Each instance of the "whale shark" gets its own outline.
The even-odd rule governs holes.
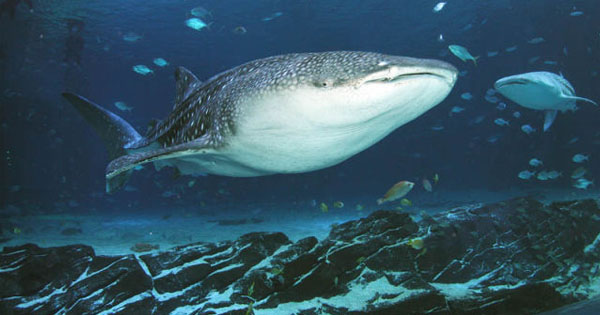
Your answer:
[[[508,76],[500,79],[495,82],[494,87],[498,92],[521,106],[532,109],[545,111],[544,125],[543,130],[547,131],[554,121],[558,111],[576,110],[576,101],[582,101],[597,105],[597,103],[589,99],[576,96],[574,88],[562,75],[558,75],[554,73],[541,71],[543,72],[532,72]]]
[[[107,147],[111,160],[106,169],[106,191],[110,193],[124,186],[135,166],[152,162],[157,169],[167,166],[174,167],[182,174],[191,175],[208,174],[238,177],[249,177],[273,174],[299,173],[317,170],[338,164],[371,146],[399,127],[415,119],[445,99],[452,89],[457,79],[457,68],[443,61],[354,51],[333,51],[329,52],[287,54],[251,61],[201,81],[190,71],[180,66],[175,72],[176,92],[173,109],[164,120],[155,122],[145,135],[141,136],[130,124],[115,114],[81,96],[67,92],[62,94],[94,128]]]

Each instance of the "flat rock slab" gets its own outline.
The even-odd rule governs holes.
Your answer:
[[[15,247],[6,247],[0,255],[0,314],[79,314],[83,313],[166,314],[366,314],[535,314],[600,295],[600,209],[594,200],[582,200],[544,205],[532,199],[519,198],[500,203],[462,207],[433,216],[427,216],[416,222],[407,214],[396,211],[376,211],[366,218],[334,226],[328,237],[321,241],[311,236],[294,243],[281,233],[249,233],[233,241],[214,243],[195,243],[152,254],[116,256],[96,256],[92,248],[84,245],[44,248],[31,244]]]

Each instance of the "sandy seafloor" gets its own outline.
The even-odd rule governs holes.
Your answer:
[[[187,210],[180,206],[151,211],[148,215],[140,210],[112,211],[105,213],[98,212],[70,214],[68,213],[13,217],[9,219],[9,224],[21,230],[12,239],[2,244],[2,247],[34,243],[42,247],[50,247],[77,244],[92,245],[97,255],[117,255],[134,253],[130,248],[137,243],[147,243],[160,245],[159,251],[195,242],[214,242],[235,239],[244,234],[252,232],[284,232],[293,242],[308,236],[314,236],[321,240],[327,236],[332,225],[368,216],[371,212],[381,209],[393,209],[400,204],[395,202],[379,206],[374,202],[379,196],[356,196],[352,198],[340,198],[344,203],[344,208],[334,208],[330,202],[328,212],[322,212],[318,202],[308,201],[302,206],[284,203],[263,205],[257,204],[239,206],[239,211],[218,211],[218,209],[202,213],[195,210]],[[529,193],[521,190],[495,192],[476,190],[453,192],[432,192],[431,199],[436,201],[429,203],[421,197],[421,206],[417,201],[410,207],[402,207],[402,211],[412,214],[415,220],[419,220],[419,213],[424,211],[431,215],[440,212],[460,207],[467,207],[529,195],[545,203],[560,201],[591,198],[600,200],[600,189],[596,188],[582,190],[570,189],[537,190]],[[217,220],[242,220],[247,219],[247,223],[234,225],[220,225]],[[69,228],[80,229],[81,233],[70,235],[64,235],[60,233]],[[357,204],[364,205],[364,210],[360,211],[355,210]],[[262,220],[258,223],[252,223],[251,219]]]

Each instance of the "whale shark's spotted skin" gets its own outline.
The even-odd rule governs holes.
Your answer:
[[[107,178],[110,179],[130,170],[136,165],[152,162],[159,167],[167,165],[177,167],[183,174],[206,173],[230,176],[256,176],[277,173],[292,173],[310,171],[336,164],[367,148],[398,127],[417,117],[444,99],[452,88],[456,80],[456,68],[442,61],[385,55],[371,52],[338,51],[334,52],[287,54],[252,61],[216,75],[202,83],[190,72],[181,67],[176,73],[177,89],[174,110],[162,121],[155,124],[144,137],[128,134],[120,136],[120,145],[127,152],[120,152],[107,168]],[[87,100],[68,93],[64,95],[81,110]],[[121,130],[133,130],[120,125],[126,122],[113,117]]]
[[[236,117],[242,109],[243,101],[253,95],[263,95],[277,90],[293,89],[299,85],[330,84],[342,84],[358,76],[381,68],[380,61],[390,58],[377,53],[340,51],[342,52],[291,54],[271,57],[249,62],[213,77],[187,98],[155,129],[148,134],[149,139],[156,140],[164,146],[170,146],[190,141],[209,133],[213,145],[221,144],[224,136],[234,132],[235,121]],[[319,73],[315,76],[315,68],[320,68]],[[418,63],[418,59],[414,59],[413,63]]]

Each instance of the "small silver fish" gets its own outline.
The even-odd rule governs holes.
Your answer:
[[[586,190],[589,186],[594,184],[594,182],[592,181],[590,181],[584,178],[579,178],[573,185],[573,187]]]
[[[153,61],[154,64],[161,67],[165,67],[166,66],[170,64],[164,59],[162,58],[155,58]]]
[[[528,124],[526,124],[521,126],[521,130],[525,133],[529,135],[530,134],[536,131],[536,129],[532,127]]]
[[[524,180],[528,180],[535,175],[535,172],[534,172],[527,170],[522,170],[518,175],[519,178]]]
[[[449,45],[448,47],[451,52],[457,57],[463,61],[465,62],[468,60],[472,60],[476,66],[477,63],[477,59],[480,57],[476,57],[472,56],[470,52],[465,47],[458,45]]]
[[[529,58],[528,61],[529,64],[532,64],[536,62],[540,59],[540,56],[536,56]]]
[[[536,37],[528,41],[529,44],[537,44],[545,42],[545,39],[542,37]]]
[[[445,2],[440,2],[438,3],[434,6],[433,11],[435,13],[439,13],[444,7],[447,3]]]
[[[207,18],[211,16],[212,16],[211,12],[204,8],[200,6],[199,6],[190,10],[190,14],[193,16],[200,18]]]
[[[480,115],[476,117],[471,121],[471,124],[478,124],[482,122],[485,118],[485,116],[484,115]]]
[[[548,172],[547,171],[547,175],[549,179],[555,179],[563,175],[561,174],[563,173],[553,170]]]
[[[185,21],[186,26],[187,26],[195,30],[199,31],[203,29],[208,27],[208,24],[198,18],[191,18]]]
[[[267,22],[275,19],[276,18],[277,18],[283,15],[283,13],[281,12],[276,12],[271,15],[260,20],[264,21],[262,22]]]
[[[123,35],[123,40],[129,42],[134,42],[139,40],[143,38],[144,37],[140,35],[133,32],[129,32]]]
[[[490,143],[494,143],[498,141],[501,137],[501,135],[495,134],[496,135],[492,135],[487,138],[486,141]]]
[[[494,123],[499,126],[505,126],[509,125],[509,121],[506,120],[502,118],[498,118],[494,120]]]
[[[540,160],[536,158],[532,158],[529,162],[529,165],[536,167],[543,165],[543,162]]]
[[[136,65],[132,67],[133,71],[142,75],[147,75],[153,73],[153,70],[144,65]]]
[[[483,98],[487,101],[493,104],[495,104],[499,102],[499,98],[493,95],[487,95]]]
[[[125,102],[119,101],[118,101],[114,103],[115,107],[122,111],[130,111],[134,108],[130,106],[128,106]]]
[[[542,171],[537,174],[537,179],[540,180],[544,181],[549,179],[548,172],[546,171]]]
[[[458,106],[454,106],[451,110],[451,114],[456,114],[461,112],[465,110],[465,108]]]
[[[581,154],[576,154],[572,157],[572,161],[576,163],[583,163],[583,162],[588,160],[589,158],[589,156]]]
[[[470,100],[474,97],[473,96],[470,92],[466,92],[461,94],[461,98],[465,100]]]

